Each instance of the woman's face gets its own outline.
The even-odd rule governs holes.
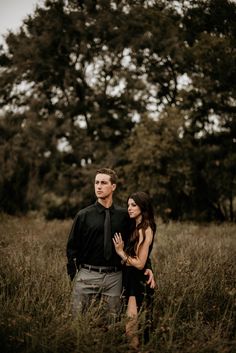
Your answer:
[[[128,202],[128,209],[129,217],[132,218],[136,219],[141,217],[141,210],[140,208],[131,197],[130,199],[129,197]]]

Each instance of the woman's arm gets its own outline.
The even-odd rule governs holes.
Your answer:
[[[145,236],[144,243],[140,244],[143,236],[141,231],[139,231],[139,241],[137,249],[137,254],[134,258],[126,254],[124,250],[124,243],[122,239],[121,234],[116,233],[113,239],[114,246],[117,253],[121,258],[124,263],[129,266],[133,266],[140,270],[142,270],[144,267],[146,263],[148,257],[149,249],[150,246],[153,238],[153,233],[150,227],[148,227],[145,231]]]

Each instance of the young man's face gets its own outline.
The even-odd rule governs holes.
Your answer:
[[[101,199],[105,199],[111,196],[116,187],[116,184],[112,184],[110,178],[110,176],[106,174],[97,174],[95,178],[95,191],[96,197]]]

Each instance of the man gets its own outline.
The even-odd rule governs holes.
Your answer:
[[[69,236],[67,246],[67,271],[74,283],[72,295],[72,303],[74,316],[78,313],[78,310],[85,310],[90,303],[92,298],[97,297],[102,298],[107,305],[110,313],[118,313],[120,309],[120,301],[122,289],[122,267],[120,259],[116,253],[111,241],[115,233],[121,233],[124,241],[128,234],[130,226],[130,221],[127,210],[113,204],[113,193],[116,188],[117,178],[116,173],[112,170],[107,168],[103,168],[96,171],[95,182],[95,192],[97,199],[95,203],[79,211],[74,220]],[[146,272],[148,276],[148,283],[151,287],[155,287],[155,283],[152,272],[149,268]],[[106,235],[109,239],[105,242]]]

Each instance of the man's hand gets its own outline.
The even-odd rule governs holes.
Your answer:
[[[67,263],[67,273],[70,277],[71,281],[74,279],[76,272],[76,266],[74,260],[73,262]]]
[[[147,277],[148,275],[148,278],[146,282],[150,287],[151,288],[155,288],[156,286],[156,284],[153,273],[151,269],[146,269],[144,273]]]

